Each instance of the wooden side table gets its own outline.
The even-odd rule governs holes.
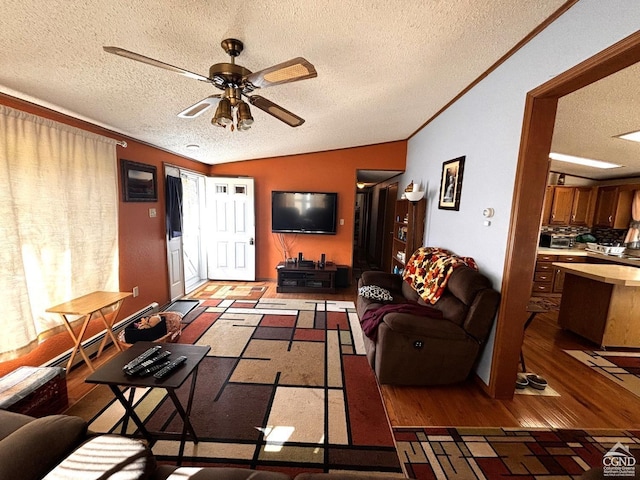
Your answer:
[[[66,366],[67,373],[74,362],[76,353],[79,353],[92,372],[95,370],[90,359],[82,347],[82,342],[91,318],[97,312],[106,327],[106,334],[100,344],[97,355],[101,354],[109,336],[118,350],[123,351],[112,331],[112,328],[120,310],[124,299],[132,295],[132,292],[111,292],[97,291],[50,308],[45,311],[60,314],[67,330],[74,344],[71,354]],[[104,310],[115,305],[115,310],[109,321],[105,315]],[[78,333],[73,330],[72,323],[81,323]],[[82,316],[76,320],[70,320],[69,316]]]

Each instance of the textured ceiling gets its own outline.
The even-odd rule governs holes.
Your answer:
[[[551,170],[598,180],[636,176],[640,175],[640,143],[614,138],[618,135],[640,130],[640,66],[636,64],[568,95],[559,100],[551,151],[615,163],[624,166],[620,168],[602,170],[574,165],[556,161],[551,161]]]
[[[209,164],[342,148],[405,139],[566,1],[562,0],[346,0],[270,0],[253,2],[140,0],[134,1],[3,0],[0,21],[0,91],[109,128],[130,137]],[[229,61],[219,42],[228,37],[239,38],[246,46],[236,62],[253,72],[300,55],[310,61],[318,72],[317,78],[265,88],[259,94],[306,119],[303,125],[294,129],[253,107],[254,126],[248,132],[232,132],[211,126],[212,109],[196,119],[181,119],[175,115],[206,96],[220,92],[211,85],[104,52],[103,45],[120,47],[207,76],[210,64]],[[185,149],[188,143],[202,146],[197,152]]]

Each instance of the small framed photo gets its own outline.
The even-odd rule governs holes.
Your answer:
[[[157,175],[155,166],[130,161],[122,159],[121,162],[121,169],[123,188],[123,197],[125,202],[153,202],[157,201]]]
[[[458,211],[459,209],[465,158],[464,156],[443,163],[438,206],[439,209],[455,210]]]

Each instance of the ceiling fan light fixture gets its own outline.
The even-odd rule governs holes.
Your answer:
[[[217,102],[217,108],[211,123],[216,126],[225,127],[229,125],[231,130],[248,130],[254,121],[248,105],[242,100],[243,96],[247,98],[247,102],[292,127],[298,127],[306,121],[300,117],[259,95],[248,95],[257,89],[316,77],[317,73],[314,66],[304,58],[297,57],[261,70],[253,72],[235,62],[236,57],[243,51],[244,46],[241,40],[228,38],[221,42],[221,46],[230,58],[230,62],[217,63],[210,66],[208,76],[204,76],[137,53],[113,46],[103,46],[105,52],[160,68],[210,84],[224,92],[212,95],[189,107],[178,114],[179,118],[194,118],[202,114]]]
[[[225,97],[221,99],[216,110],[216,112],[212,121],[221,126],[226,126],[233,123],[233,120],[231,112],[231,105],[229,99]]]
[[[252,124],[253,124],[254,120],[251,114],[249,105],[246,102],[240,101],[238,105],[237,112],[237,122],[239,130],[246,130],[250,129]]]

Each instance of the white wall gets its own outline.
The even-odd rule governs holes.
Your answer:
[[[618,41],[640,29],[640,2],[633,0],[581,0],[551,25],[411,139],[408,143],[407,170],[399,181],[400,190],[412,180],[427,187],[427,218],[425,230],[425,245],[445,247],[461,255],[474,257],[483,273],[489,276],[499,291],[502,280],[511,209],[526,93]],[[459,211],[438,210],[437,203],[442,162],[466,155]],[[478,375],[488,384],[493,343],[493,332],[478,368]],[[483,226],[482,210],[487,207],[495,208],[495,214],[489,227]]]

